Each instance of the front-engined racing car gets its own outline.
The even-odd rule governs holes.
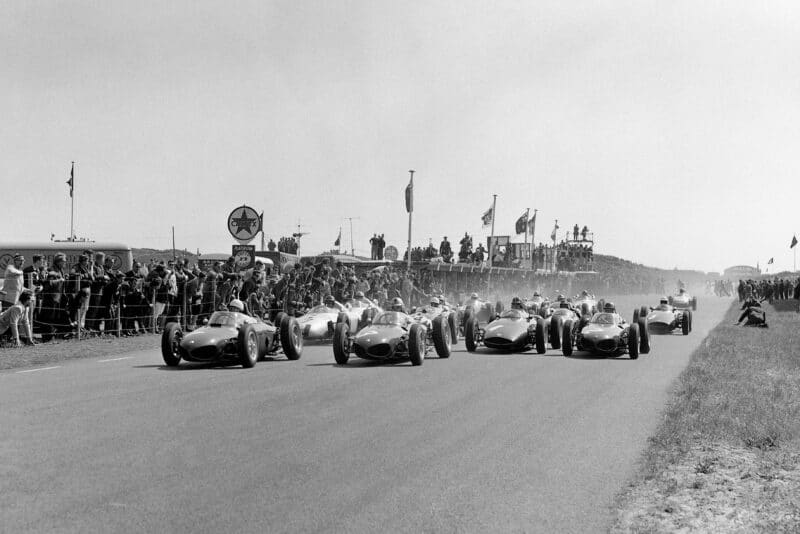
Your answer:
[[[413,366],[422,365],[432,343],[439,358],[449,358],[451,349],[451,329],[445,314],[439,314],[432,321],[421,313],[413,317],[401,311],[385,311],[376,315],[366,326],[352,333],[348,324],[344,322],[337,323],[334,330],[333,345],[334,358],[338,365],[347,365],[351,352],[363,359],[391,362],[410,360]]]
[[[591,352],[596,355],[616,357],[627,352],[631,359],[637,359],[640,354],[648,354],[650,349],[649,336],[644,318],[640,318],[637,323],[629,324],[618,314],[614,312],[600,312],[593,315],[586,325],[578,329],[572,320],[565,322],[563,327],[561,348],[564,356],[571,356],[574,350]]]
[[[335,325],[339,322],[346,321],[353,331],[364,324],[367,318],[381,310],[374,305],[355,300],[344,305],[342,310],[323,304],[314,307],[297,319],[304,339],[317,341],[328,340],[332,339]]]
[[[190,332],[184,332],[178,323],[170,322],[164,328],[161,345],[163,359],[167,366],[174,367],[179,365],[181,359],[192,362],[216,363],[231,365],[240,364],[246,368],[253,367],[259,358],[275,353],[281,348],[288,359],[293,360],[299,359],[302,353],[303,343],[301,332],[296,319],[280,312],[274,324],[236,311],[215,311],[205,325]]]
[[[668,304],[676,308],[685,309],[691,308],[695,312],[697,308],[697,297],[691,296],[682,289],[680,289],[677,294],[670,296],[668,300]]]
[[[523,309],[512,308],[504,312],[484,326],[480,324],[477,317],[473,316],[468,319],[465,329],[465,344],[468,352],[474,352],[480,344],[493,349],[511,352],[523,352],[534,347],[539,354],[543,354],[546,350],[547,323],[541,316],[533,315]]]

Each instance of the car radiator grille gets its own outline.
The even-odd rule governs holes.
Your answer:
[[[367,351],[369,355],[375,357],[384,358],[390,356],[392,352],[392,349],[390,345],[386,343],[382,343],[375,345],[371,346]]]
[[[616,340],[610,339],[606,339],[600,341],[596,343],[597,350],[605,352],[611,352],[616,350],[618,345]]]

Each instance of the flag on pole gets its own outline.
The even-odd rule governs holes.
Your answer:
[[[535,226],[536,216],[536,212],[535,212],[528,222],[529,232],[533,233]]]
[[[66,182],[70,187],[70,198],[74,197],[73,196],[74,182],[74,161],[72,164],[70,175],[70,179]]]
[[[493,218],[493,209],[491,206],[482,216],[482,223],[485,228],[485,226],[489,226],[492,224]]]
[[[518,219],[515,224],[515,231],[517,235],[525,233],[526,229],[526,225],[528,224],[528,212],[524,213]]]
[[[768,262],[767,261],[768,266],[769,264],[773,264],[774,262],[774,258],[770,258]]]
[[[259,223],[258,232],[263,232],[263,218],[264,212],[263,210],[259,216]]]
[[[413,172],[409,182],[405,190],[405,201],[406,209],[408,213],[413,213]]]
[[[341,227],[340,227],[338,236],[334,243],[334,246],[338,247],[340,246],[341,238]]]
[[[557,231],[560,227],[559,226],[556,221],[556,223],[552,232],[551,233],[551,240],[555,241],[557,236]]]
[[[797,235],[793,236],[790,246],[790,248],[792,248],[796,246],[798,242],[796,236]]]

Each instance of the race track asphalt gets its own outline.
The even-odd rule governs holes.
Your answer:
[[[731,300],[701,297],[692,334],[653,337],[651,353],[636,360],[564,357],[552,349],[545,354],[466,353],[462,340],[449,360],[430,358],[421,367],[377,365],[353,358],[347,366],[334,366],[331,346],[307,346],[300,361],[260,361],[253,369],[200,367],[184,364],[176,370],[165,368],[157,350],[109,358],[72,361],[51,369],[33,368],[0,373],[0,532],[603,532],[611,525],[614,498],[635,471],[637,459],[655,429],[672,384],[710,328],[717,324]],[[618,299],[619,310],[655,302],[650,299]]]

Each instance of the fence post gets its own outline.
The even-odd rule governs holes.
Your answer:
[[[116,305],[116,323],[117,337],[121,337],[121,304]],[[112,307],[112,312],[114,309],[112,305]]]
[[[152,313],[151,311],[152,319],[152,331],[155,335],[157,327],[156,307],[155,309],[156,299],[156,292],[154,289],[151,303],[152,307]]]
[[[184,285],[184,289],[182,293],[182,310],[181,314],[182,318],[182,327],[184,331],[187,329],[188,323],[186,315],[187,311],[186,290],[186,285]]]

